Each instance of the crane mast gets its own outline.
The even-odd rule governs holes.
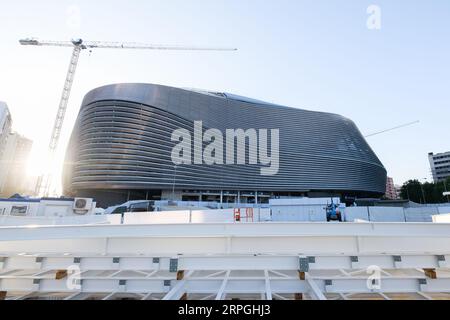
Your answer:
[[[67,108],[71,90],[81,50],[83,49],[78,45],[74,45],[70,62],[64,85],[59,105],[52,130],[48,151],[48,165],[54,162],[59,141]],[[49,170],[46,170],[38,179],[35,192],[39,195],[48,196],[51,184],[52,177]]]
[[[59,105],[55,119],[51,135],[48,151],[48,159],[47,166],[51,166],[54,162],[68,104],[72,86],[81,51],[87,49],[101,48],[112,49],[135,49],[158,50],[182,50],[205,51],[236,51],[236,48],[210,47],[171,46],[137,43],[104,42],[100,41],[89,41],[85,42],[80,39],[75,39],[71,41],[43,41],[33,38],[28,38],[19,40],[20,45],[46,46],[69,47],[73,48],[72,54],[62,93]],[[49,195],[50,188],[52,181],[51,169],[49,167],[38,179],[35,191],[37,195],[45,196]]]

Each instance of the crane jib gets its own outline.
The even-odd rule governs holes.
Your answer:
[[[96,41],[84,41],[81,39],[73,39],[70,41],[55,41],[39,40],[35,38],[28,38],[19,40],[20,45],[49,46],[70,47],[74,48],[68,70],[59,106],[55,120],[49,145],[49,168],[53,167],[51,164],[54,158],[63,126],[64,119],[74,78],[75,72],[77,67],[80,51],[86,49],[102,48],[121,49],[135,49],[158,50],[172,50],[227,51],[236,51],[236,48],[201,47],[179,46],[173,46],[159,45],[140,43],[127,43]],[[37,195],[48,196],[52,180],[50,172],[45,172],[39,177],[36,189]]]

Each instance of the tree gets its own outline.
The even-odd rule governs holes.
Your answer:
[[[401,188],[401,190],[400,194],[402,199],[408,199],[411,201],[419,203],[423,203],[423,197],[422,192],[421,185],[420,181],[416,180],[410,180],[403,184]]]
[[[410,180],[403,184],[400,194],[402,199],[408,199],[411,201],[418,203],[444,203],[449,201],[448,197],[444,197],[443,194],[446,191],[450,191],[450,177],[444,181],[435,183],[431,183],[427,182],[422,184],[419,180]]]

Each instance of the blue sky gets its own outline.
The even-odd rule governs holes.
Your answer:
[[[18,39],[26,37],[54,40],[68,40],[74,36],[89,40],[120,41],[238,47],[239,52],[169,52],[114,50],[96,50],[91,53],[83,52],[72,93],[59,155],[61,159],[84,93],[95,87],[116,82],[142,82],[225,91],[294,107],[338,113],[353,119],[363,133],[370,133],[420,119],[419,124],[367,139],[397,184],[411,178],[431,178],[427,155],[430,151],[441,152],[450,150],[449,135],[450,105],[450,2],[445,0],[423,1],[400,0],[302,1],[211,0],[157,1],[3,1],[0,5],[0,99],[7,102],[12,112],[15,129],[35,140],[33,154],[36,160],[46,149],[70,55],[70,48],[23,47],[18,44]],[[381,30],[369,30],[366,25],[368,5],[379,5],[381,12]],[[79,19],[73,17],[74,8],[80,12]]]

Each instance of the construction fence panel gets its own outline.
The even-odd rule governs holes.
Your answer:
[[[369,217],[370,221],[375,222],[405,222],[405,213],[403,208],[393,207],[369,207]]]
[[[280,206],[272,205],[272,220],[275,221],[326,221],[326,213],[325,209],[323,205],[300,205],[302,206],[294,205],[291,206],[287,205]]]
[[[432,222],[432,216],[435,215],[439,214],[439,210],[438,207],[419,207],[417,208],[409,208],[405,209],[406,221],[409,222]]]
[[[362,220],[369,221],[368,211],[368,207],[347,207],[346,209],[345,207],[345,211],[344,218],[345,216],[345,221],[349,222],[353,222],[356,220]]]
[[[450,214],[450,206],[446,206],[444,207],[439,207],[438,209],[438,213],[441,214]]]

